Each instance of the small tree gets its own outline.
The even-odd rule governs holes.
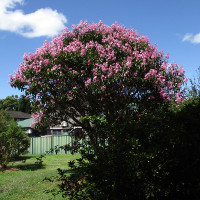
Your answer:
[[[14,122],[16,121],[10,119],[3,111],[1,111],[0,116],[0,162],[0,167],[4,169],[8,166],[7,165],[12,158],[16,156],[18,156],[22,153],[26,151],[29,146],[30,141],[27,135],[23,132],[21,128],[17,126],[17,122]]]
[[[64,176],[62,187],[63,191],[71,195],[71,199],[117,199],[146,198],[152,185],[147,183],[142,175],[155,149],[149,151],[151,131],[141,136],[139,131],[141,126],[140,120],[146,116],[152,116],[164,107],[172,104],[177,106],[184,101],[184,92],[180,89],[186,80],[183,68],[177,65],[168,63],[168,55],[165,55],[149,42],[148,38],[138,35],[135,31],[116,24],[110,26],[104,25],[101,21],[97,24],[90,24],[81,22],[78,26],[74,26],[72,31],[66,30],[51,42],[46,41],[42,47],[37,49],[35,53],[25,54],[24,59],[15,75],[11,77],[11,85],[25,91],[28,96],[34,101],[33,105],[39,111],[32,115],[36,122],[35,126],[57,123],[62,120],[79,125],[83,128],[84,132],[75,134],[83,141],[77,141],[73,146],[73,150],[80,150],[82,157],[77,164],[71,162],[70,166],[80,170],[69,179]],[[146,174],[152,170],[148,169]]]

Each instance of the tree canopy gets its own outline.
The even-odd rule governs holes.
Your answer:
[[[178,104],[184,100],[184,95],[181,90],[182,85],[186,79],[184,74],[184,70],[175,63],[171,64],[168,63],[168,54],[164,55],[163,51],[158,51],[157,46],[151,45],[148,38],[142,35],[140,36],[134,31],[118,24],[114,24],[110,26],[105,25],[101,22],[89,24],[86,22],[82,22],[77,26],[73,26],[72,32],[66,28],[61,35],[59,35],[50,42],[45,41],[44,45],[37,49],[35,53],[24,54],[24,61],[20,65],[14,76],[10,75],[11,82],[11,86],[16,87],[25,92],[34,102],[34,106],[38,111],[33,116],[38,125],[43,125],[46,123],[54,123],[60,120],[64,120],[73,119],[76,124],[80,125],[86,130],[91,132],[92,128],[91,124],[85,121],[81,120],[81,117],[90,116],[99,116],[103,114],[108,123],[116,122],[123,114],[131,111],[140,115],[143,111],[147,112],[153,109],[153,105],[162,102],[174,102]]]

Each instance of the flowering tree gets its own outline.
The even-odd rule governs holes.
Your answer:
[[[73,161],[70,166],[80,170],[74,178],[73,174],[70,179],[63,177],[61,187],[63,191],[68,190],[72,199],[133,199],[133,196],[137,199],[148,196],[155,180],[160,180],[161,174],[157,179],[148,172],[156,171],[153,175],[157,176],[157,170],[159,163],[164,164],[162,151],[154,144],[150,143],[153,134],[163,133],[165,137],[170,131],[168,121],[164,122],[158,117],[158,131],[149,125],[154,124],[155,120],[152,113],[161,114],[158,110],[163,105],[178,105],[184,101],[184,92],[180,89],[186,80],[184,70],[175,63],[168,64],[168,54],[165,55],[149,42],[148,38],[138,35],[135,31],[116,24],[110,26],[104,25],[101,21],[97,24],[90,24],[81,22],[78,26],[74,26],[72,31],[65,29],[62,34],[55,38],[51,42],[47,42],[34,53],[25,54],[23,60],[14,76],[10,76],[11,86],[16,87],[26,92],[26,96],[32,97],[34,109],[39,111],[32,115],[36,123],[32,126],[42,126],[63,121],[78,124],[85,130],[84,134],[77,131],[76,135],[83,139],[81,143],[74,144],[74,149],[81,147],[80,151],[83,156],[76,167]],[[165,196],[167,190],[158,188],[155,193],[159,191]],[[166,131],[161,130],[159,123],[163,123]],[[153,149],[149,148],[152,144]],[[153,181],[149,181],[152,177]]]
[[[158,51],[156,46],[152,46],[147,38],[143,36],[139,36],[135,31],[116,24],[110,26],[104,25],[101,21],[97,24],[91,24],[81,22],[78,26],[74,26],[72,31],[65,29],[62,34],[55,38],[50,42],[45,41],[44,45],[38,49],[33,53],[25,54],[23,58],[25,62],[20,64],[19,68],[14,76],[10,75],[11,85],[20,89],[33,99],[34,105],[39,111],[32,115],[38,125],[44,125],[47,121],[50,123],[61,120],[73,119],[75,123],[80,125],[87,131],[91,131],[91,125],[80,120],[80,117],[98,115],[103,113],[107,122],[110,123],[119,119],[122,114],[130,110],[130,104],[135,105],[135,110],[139,115],[141,111],[141,106],[146,100],[146,110],[150,109],[149,104],[158,100],[167,102],[174,101],[178,103],[182,102],[184,99],[181,93],[180,89],[185,79],[184,70],[175,63],[171,64],[167,63],[168,55],[164,56],[162,51]]]

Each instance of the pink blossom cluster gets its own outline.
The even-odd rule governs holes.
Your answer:
[[[180,67],[175,63],[170,65],[166,62],[168,61],[164,61],[161,66],[161,70],[154,69],[150,69],[148,73],[146,74],[144,79],[147,80],[153,79],[154,80],[154,84],[155,86],[160,88],[160,94],[163,99],[170,101],[173,94],[172,92],[168,93],[166,93],[166,90],[170,90],[174,89],[177,92],[175,101],[178,103],[183,102],[184,102],[184,97],[181,97],[181,95],[180,90],[183,84],[183,83],[187,81],[187,79],[185,76],[185,72],[182,67]],[[168,76],[171,76],[175,79],[173,80],[168,78]],[[151,99],[153,98],[151,95]]]
[[[44,115],[44,111],[41,110],[41,111],[34,113],[31,115],[31,118],[35,119],[33,120],[35,121],[31,122],[30,126],[32,127],[30,128],[34,128],[35,124],[41,124],[42,120],[42,116]]]

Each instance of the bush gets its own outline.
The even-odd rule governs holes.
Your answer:
[[[12,120],[2,111],[1,110],[0,117],[0,127],[1,125],[0,134],[0,165],[2,169],[5,169],[6,168],[9,161],[14,157],[19,156],[19,155],[27,150],[29,146],[30,141],[28,137],[17,124],[18,123],[13,120]]]
[[[200,161],[199,157],[200,153],[200,122],[200,97],[196,97],[190,99],[185,103],[183,108],[177,113],[176,126],[178,128],[174,134],[176,135],[176,142],[173,149],[173,154],[170,155],[173,166],[171,173],[170,179],[173,184],[173,188],[171,193],[171,197],[175,196],[178,199],[193,199],[198,200],[200,195]]]
[[[200,161],[199,157],[200,153],[200,137],[199,133],[200,127],[200,116],[199,112],[200,106],[199,99],[193,99],[185,103],[181,109],[173,110],[167,106],[164,106],[158,111],[143,115],[139,121],[132,119],[132,123],[127,124],[128,120],[124,118],[123,123],[115,125],[109,130],[114,136],[108,143],[109,145],[101,145],[95,152],[85,143],[85,145],[77,143],[81,148],[74,149],[74,151],[80,151],[82,158],[69,163],[69,165],[73,170],[70,176],[65,176],[65,171],[59,170],[60,192],[65,196],[70,196],[70,199],[90,200],[94,199],[101,200],[127,200],[136,199],[141,200],[145,199],[156,200],[175,200],[180,199],[186,200],[191,199],[198,200],[200,193]],[[104,128],[100,131],[109,131]]]

